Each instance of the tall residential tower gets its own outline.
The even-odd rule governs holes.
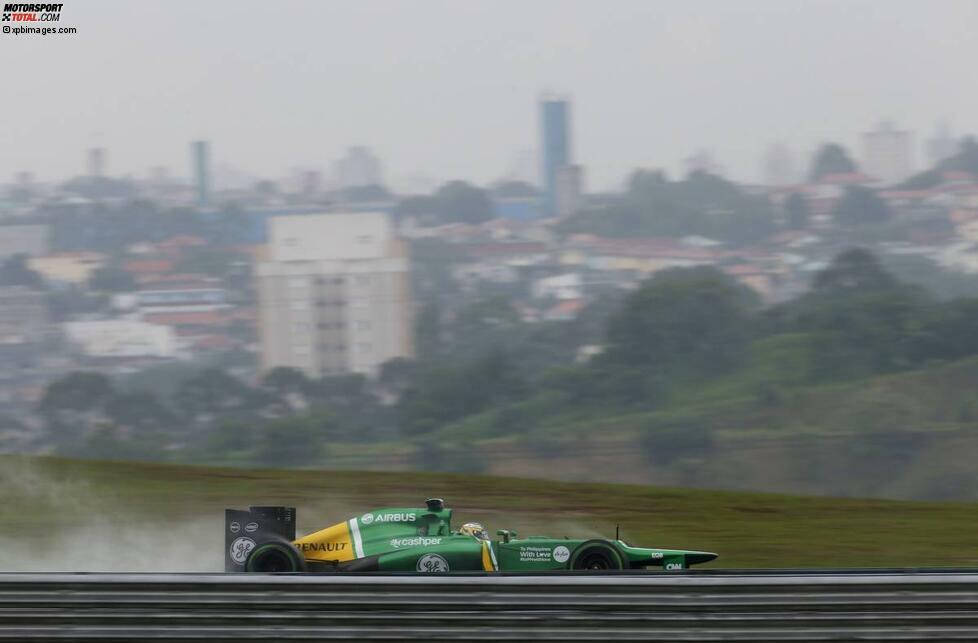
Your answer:
[[[264,370],[284,365],[300,369],[313,376],[352,372],[374,375],[384,361],[397,357],[410,357],[412,353],[412,333],[408,254],[406,244],[396,237],[388,216],[382,213],[358,212],[284,216],[270,219],[269,259],[259,264],[257,274],[260,309],[262,364]]]

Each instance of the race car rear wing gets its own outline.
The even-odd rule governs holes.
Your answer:
[[[243,572],[249,552],[258,544],[275,539],[295,540],[296,526],[296,511],[294,507],[271,506],[258,506],[247,510],[225,509],[225,572]]]

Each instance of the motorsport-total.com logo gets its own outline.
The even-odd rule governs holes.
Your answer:
[[[59,22],[63,4],[8,3],[4,3],[2,17],[2,22]]]

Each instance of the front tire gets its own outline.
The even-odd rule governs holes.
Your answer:
[[[581,544],[575,551],[571,558],[569,568],[575,570],[597,572],[619,570],[624,568],[621,554],[608,542],[600,540],[592,540]]]
[[[291,544],[273,541],[259,545],[251,551],[245,563],[245,571],[253,573],[291,573],[307,571],[305,561],[298,552]]]

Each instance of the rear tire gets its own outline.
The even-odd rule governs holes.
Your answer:
[[[624,567],[621,555],[612,545],[605,541],[599,540],[592,540],[581,544],[575,551],[571,558],[569,566],[572,570],[599,572],[606,571],[620,570]]]
[[[254,548],[250,553],[245,563],[245,571],[255,573],[293,573],[306,571],[305,561],[296,549],[289,543],[272,541],[264,543]]]

